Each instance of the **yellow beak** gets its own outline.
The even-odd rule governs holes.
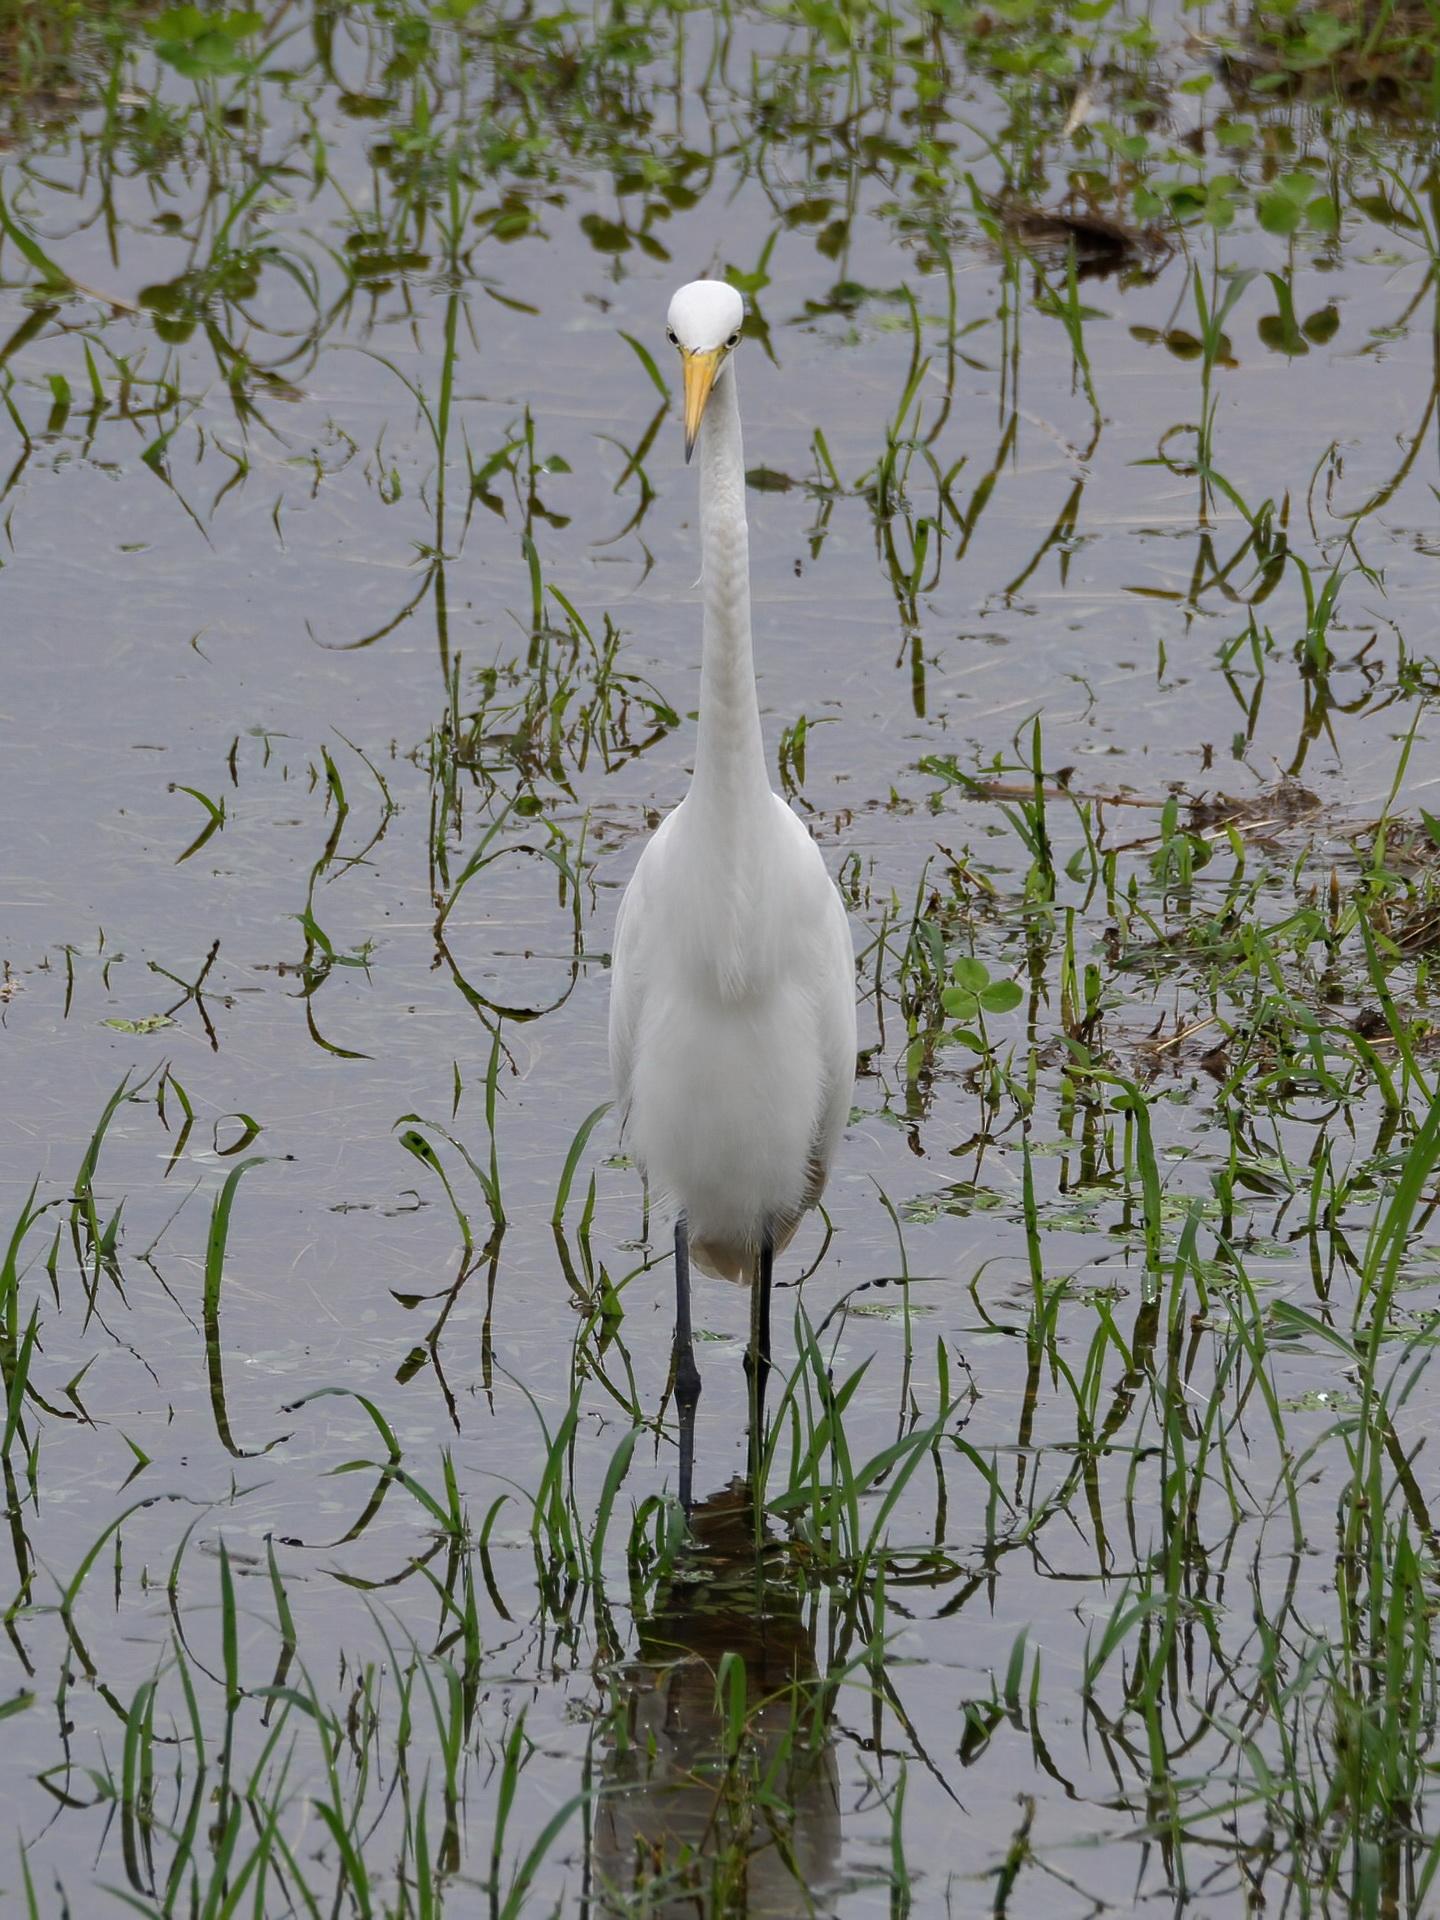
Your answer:
[[[685,459],[689,462],[696,442],[703,417],[723,355],[719,348],[708,351],[682,354],[685,448]]]

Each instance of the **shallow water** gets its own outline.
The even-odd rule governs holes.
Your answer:
[[[539,25],[527,15],[289,8],[268,24],[262,70],[189,77],[141,23],[80,37],[58,102],[14,86],[4,201],[70,286],[7,237],[0,272],[13,453],[3,459],[4,1219],[48,1205],[20,1242],[5,1378],[35,1309],[30,1395],[9,1453],[11,1722],[0,1786],[41,1910],[188,1909],[259,1847],[242,1899],[259,1911],[428,1912],[415,1883],[499,1913],[550,1814],[583,1796],[534,1862],[533,1911],[1087,1914],[1106,1904],[1232,1914],[1266,1887],[1281,1911],[1362,1911],[1375,1873],[1395,1911],[1421,1911],[1428,1844],[1420,1800],[1360,1836],[1278,1813],[1261,1770],[1329,1779],[1339,1711],[1308,1651],[1335,1638],[1336,1527],[1356,1354],[1273,1312],[1279,1301],[1350,1327],[1366,1231],[1425,1101],[1428,941],[1399,937],[1384,976],[1415,1032],[1415,1074],[1344,1039],[1375,998],[1358,928],[1277,976],[1187,932],[1263,876],[1240,921],[1286,923],[1366,868],[1382,812],[1422,914],[1435,761],[1436,163],[1426,123],[1182,91],[1210,68],[1173,19],[1132,63],[1166,104],[1132,111],[1115,70],[1066,144],[1067,96],[968,68],[959,18],[915,32],[951,69],[920,113],[908,24],[824,57],[825,34],[744,10]],[[674,1483],[667,1237],[604,1120],[582,1146],[559,1245],[550,1219],[571,1141],[606,1094],[607,951],[617,900],[650,821],[684,791],[698,679],[694,478],[631,335],[661,364],[669,288],[711,266],[758,274],[742,361],[761,697],[769,748],[807,717],[790,783],[854,909],[863,1003],[857,1110],[825,1203],[788,1257],[776,1347],[790,1374],[801,1301],[836,1382],[870,1367],[844,1418],[852,1468],[919,1434],[856,1498],[859,1562],[802,1467],[823,1370],[798,1368],[771,1475],[770,1549],[647,1569]],[[1210,126],[1200,177],[1236,172],[1234,224],[1191,224],[1149,272],[1075,280],[1087,374],[1051,306],[1068,298],[1064,254],[1033,260],[986,229],[966,180],[1056,204],[1069,166],[1171,174],[1163,145]],[[706,1895],[603,1896],[669,1776],[702,1772],[729,1839]],[[697,1482],[719,1496],[746,1470],[743,1295],[704,1285]],[[994,1076],[949,1044],[929,963],[973,952],[1027,995],[989,1023]],[[1078,1076],[1060,1029],[1066,928],[1105,992],[1103,1020],[1071,1035],[1145,1107],[1164,1192],[1148,1201],[1124,1088]],[[1155,868],[1169,796],[1238,800],[1237,828],[1193,878]],[[751,1653],[749,1721],[730,1771],[710,1673],[769,1621],[794,1690]],[[1265,232],[1253,203],[1303,160],[1339,207],[1338,231]],[[1343,574],[1335,617],[1308,652],[1305,569],[1284,558],[1261,585],[1249,515],[1266,499],[1314,583]],[[1279,1003],[1318,1009],[1327,1071],[1270,1073]],[[1040,897],[1014,814],[1033,793],[1037,714],[1056,892]],[[1419,1217],[1394,1328],[1428,1337],[1437,1277]],[[1206,394],[1194,300],[1246,270]],[[1384,1490],[1429,1546],[1423,1459]],[[873,480],[888,434],[924,442],[887,494]],[[1421,1397],[1394,1408],[1397,1459],[1426,1438]],[[206,1286],[215,1197],[248,1157]],[[1192,452],[1208,402],[1214,473],[1208,498]],[[701,1629],[673,1595],[690,1581],[715,1597]],[[1226,113],[1259,131],[1222,155],[1212,129]],[[92,1181],[76,1171],[117,1087]],[[1312,328],[1275,349],[1282,299]],[[1153,149],[1114,158],[1099,122]]]

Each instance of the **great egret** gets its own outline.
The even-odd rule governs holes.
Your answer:
[[[806,828],[769,784],[752,657],[745,480],[735,363],[744,317],[742,296],[725,282],[702,279],[680,288],[669,305],[667,336],[680,353],[687,460],[699,442],[703,639],[698,733],[690,789],[647,844],[624,896],[615,931],[609,1049],[624,1138],[658,1198],[675,1207],[675,1393],[681,1421],[680,1496],[690,1510],[694,1417],[700,1391],[691,1330],[689,1267],[753,1287],[748,1373],[755,1384],[757,1427],[768,1365],[772,1260],[821,1193],[851,1104],[856,1051],[855,956],[843,903]]]

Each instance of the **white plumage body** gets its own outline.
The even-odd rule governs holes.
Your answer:
[[[645,850],[625,897],[617,930],[611,1018],[611,1056],[628,1146],[658,1194],[686,1212],[692,1255],[703,1270],[747,1281],[767,1226],[778,1251],[819,1194],[850,1109],[856,1037],[853,950],[844,909],[815,843],[781,798],[766,790],[755,813],[721,845],[690,796],[668,817]]]
[[[739,321],[740,299],[721,283],[700,283],[676,296],[670,323],[696,331],[702,356],[710,306],[728,295],[735,313],[721,306],[701,438],[700,506],[704,624],[699,730],[691,789],[646,846],[622,903],[615,937],[609,1050],[625,1141],[657,1196],[685,1213],[692,1257],[707,1272],[749,1282],[766,1233],[777,1251],[819,1195],[851,1106],[856,1042],[854,955],[845,910],[819,850],[796,815],[770,787],[761,734],[751,648],[743,459],[734,372],[719,344]]]

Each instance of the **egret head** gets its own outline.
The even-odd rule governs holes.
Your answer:
[[[742,296],[723,280],[696,280],[680,288],[672,298],[667,317],[667,337],[680,353],[683,376],[685,446],[687,463],[692,453],[710,394],[729,357],[740,341],[745,311]]]

